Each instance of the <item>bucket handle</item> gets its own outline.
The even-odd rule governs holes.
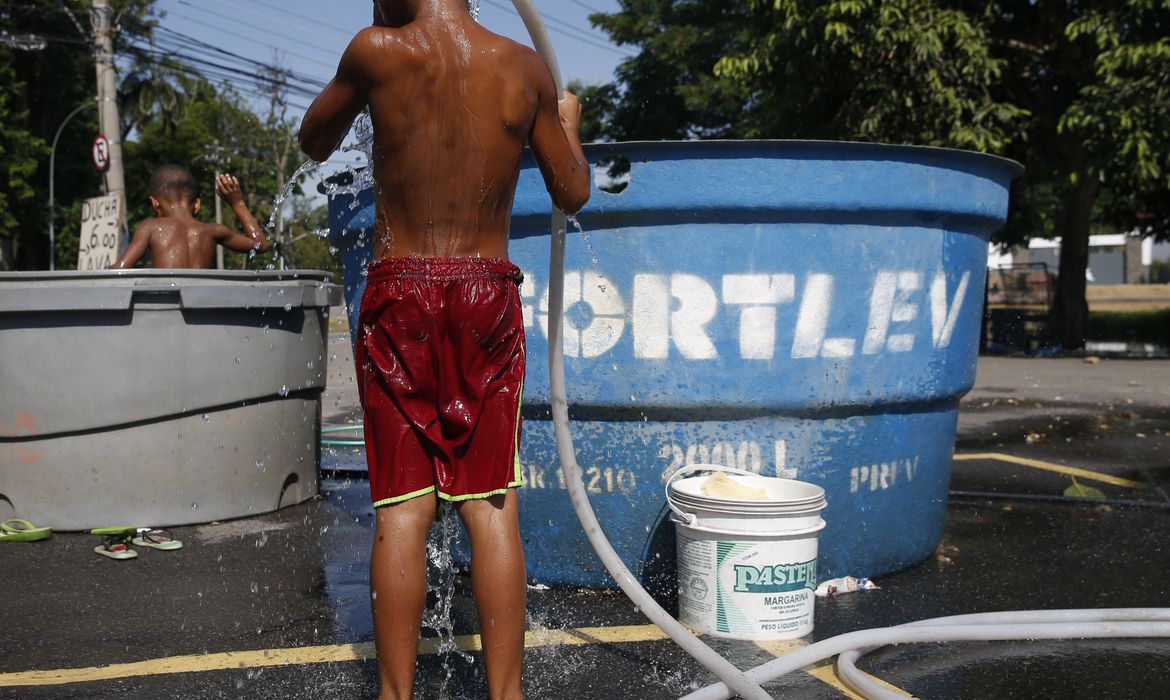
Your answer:
[[[747,476],[761,476],[758,473],[738,468],[712,464],[694,464],[684,466],[674,472],[668,479],[664,487],[668,507],[680,521],[687,525],[693,527],[697,519],[695,515],[681,510],[675,506],[671,499],[671,485],[684,474],[692,474],[700,472],[719,472],[730,473]]]

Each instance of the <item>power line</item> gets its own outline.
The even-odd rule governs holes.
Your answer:
[[[315,96],[317,91],[314,87],[292,82],[278,74],[253,73],[236,66],[224,64],[172,50],[167,50],[145,45],[131,45],[127,48],[138,57],[148,61],[154,60],[164,65],[173,67],[176,61],[180,65],[198,70],[205,74],[213,73],[218,77],[227,77],[249,81],[255,86],[267,86],[278,85],[303,96]],[[190,66],[181,62],[186,61],[196,65]]]
[[[545,16],[541,19],[548,25],[558,26],[568,31],[575,32],[583,37],[606,45],[611,49],[616,47],[608,45],[608,38],[596,33],[590,28],[583,28],[551,16]],[[507,11],[513,9],[494,0],[482,0],[499,9]]]
[[[302,75],[290,70],[284,69],[278,66],[240,57],[225,51],[210,51],[197,47],[190,47],[183,44],[176,45],[168,39],[169,46],[162,43],[150,44],[142,42],[138,44],[138,48],[153,51],[161,49],[167,53],[176,55],[182,58],[190,58],[206,62],[223,69],[244,72],[246,67],[258,72],[259,76],[270,74],[284,76],[283,80],[306,84],[317,89],[325,87],[325,81]],[[222,60],[223,55],[230,59],[234,58],[250,65],[246,66],[231,64],[226,65],[209,61],[206,57],[209,53],[212,58]],[[202,52],[203,57],[192,55],[191,51]]]
[[[208,53],[224,55],[250,64],[259,69],[273,69],[271,64],[247,57],[241,55],[215,45],[159,25],[158,29],[163,31],[163,36],[156,36],[155,39],[160,42],[165,41],[172,44],[172,50],[193,50]],[[302,82],[325,84],[328,80],[287,70],[288,75]]]
[[[605,11],[600,10],[578,0],[569,0],[579,6],[598,14],[603,14]]]
[[[185,20],[220,32],[229,36],[245,40],[250,44],[261,46],[283,52],[291,56],[323,66],[333,70],[337,66],[324,63],[318,59],[309,58],[305,56],[271,44],[266,44],[256,41],[255,38],[227,30],[221,27],[198,20],[174,11],[168,11],[168,15],[172,15]]]
[[[141,57],[148,59],[156,59],[160,61],[171,60],[183,60],[205,66],[214,71],[219,71],[220,75],[228,75],[249,80],[256,86],[263,85],[281,86],[301,96],[310,97],[315,97],[318,90],[274,77],[248,72],[233,66],[218,63],[193,56],[180,54],[176,52],[161,50],[151,47],[147,48],[139,45],[131,45],[131,50]]]
[[[588,35],[582,37],[580,28],[574,26],[549,17],[544,18],[548,30],[589,45],[622,56],[631,57],[635,54],[592,38]],[[502,10],[510,12],[510,8],[492,0],[481,0],[487,4]],[[570,29],[567,30],[554,25],[558,23]]]
[[[268,14],[228,0],[213,0],[220,4],[235,8],[273,22],[296,29],[303,30],[316,31],[321,28],[317,26],[307,27],[303,24],[291,22],[285,18]],[[334,39],[335,43],[345,46],[350,35],[350,32],[341,32],[346,36],[347,40],[343,41]]]
[[[268,35],[283,38],[311,49],[316,50],[331,56],[339,56],[340,52],[319,48],[311,44],[305,44],[303,39],[276,32],[268,28],[242,21],[235,17],[230,16],[201,7],[185,0],[175,0],[180,4],[231,22],[235,24],[254,29]],[[255,37],[242,37],[251,42],[255,42]]]
[[[352,36],[357,33],[357,29],[347,28],[343,28],[323,22],[319,18],[311,17],[294,12],[283,7],[277,6],[261,0],[246,0],[250,3],[282,12],[285,14],[305,20],[317,25],[338,31],[348,36]]]
[[[36,32],[29,32],[27,35],[43,40],[49,43],[89,46],[92,43],[70,36],[66,36]],[[0,33],[4,33],[9,36],[23,32],[27,32],[29,30],[22,30],[10,27],[0,27]],[[14,34],[6,34],[10,32]]]
[[[68,7],[63,0],[57,0],[57,3],[61,11],[67,15],[83,39],[89,44],[92,40],[90,36],[85,30],[75,15]]]
[[[271,95],[260,90],[258,84],[250,87],[240,84],[232,73],[212,70],[201,70],[195,67],[184,64],[176,59],[170,59],[166,57],[150,56],[150,59],[172,70],[189,76],[202,78],[214,84],[219,83],[227,83],[236,91],[242,94],[262,99],[270,99]],[[289,100],[285,100],[288,105],[303,111],[307,110],[308,106]],[[136,47],[131,47],[131,51],[136,53],[142,51]],[[140,56],[144,58],[149,57],[143,52]]]

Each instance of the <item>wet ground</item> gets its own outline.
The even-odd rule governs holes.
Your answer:
[[[325,479],[320,498],[265,516],[174,530],[186,547],[170,552],[143,549],[135,561],[116,562],[94,555],[95,536],[59,533],[47,542],[0,545],[0,698],[376,698],[366,567],[372,517],[363,480]],[[1037,608],[1160,607],[1170,605],[1170,361],[984,358],[976,387],[963,402],[947,529],[937,553],[919,566],[878,580],[881,589],[818,600],[813,641],[849,631],[950,614]],[[1126,640],[917,645],[884,649],[864,659],[862,667],[907,694],[925,698],[1164,698],[1170,677],[1170,641]],[[711,681],[712,677],[659,633],[622,595],[606,591],[532,589],[529,594],[529,639],[524,690],[529,698],[675,698]],[[477,651],[436,653],[434,640],[427,640],[419,659],[419,698],[484,698]],[[852,698],[827,665],[805,669],[767,686],[774,695],[795,698]],[[337,336],[324,412],[328,423],[339,424],[353,416],[354,397],[345,337]],[[466,580],[458,577],[451,602],[453,635],[443,646],[475,650],[477,625]],[[742,667],[757,665],[802,642],[767,645],[723,641],[716,646]],[[1072,478],[1102,492],[1091,502],[1064,497]]]

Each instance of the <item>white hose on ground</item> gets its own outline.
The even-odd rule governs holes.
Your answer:
[[[879,647],[894,644],[932,642],[1155,637],[1170,638],[1170,608],[1145,609],[1057,610],[1013,611],[952,616],[919,621],[895,627],[869,629],[840,635],[820,641],[747,671],[748,677],[759,683],[768,682],[806,666],[839,654],[845,657],[843,679],[863,697],[902,700],[904,696],[892,693],[878,685],[851,666],[861,655]],[[688,694],[681,700],[725,700],[737,692],[722,682]]]
[[[689,654],[743,697],[752,700],[771,700],[769,695],[735,666],[705,644],[663,609],[637,581],[607,540],[593,510],[583,483],[581,470],[576,461],[569,427],[563,363],[563,311],[564,261],[566,216],[554,206],[551,217],[551,228],[548,338],[551,405],[559,456],[571,501],[587,537],[609,573],[639,610]],[[512,0],[539,52],[554,77],[558,98],[563,88],[559,66],[550,41],[538,14],[529,0]]]

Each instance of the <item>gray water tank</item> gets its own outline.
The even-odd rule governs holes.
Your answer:
[[[325,386],[329,306],[340,301],[340,289],[321,271],[272,271],[137,270],[0,273],[0,517],[20,517],[64,531],[116,525],[157,526],[199,523],[266,512],[310,498],[317,493],[321,398]]]

